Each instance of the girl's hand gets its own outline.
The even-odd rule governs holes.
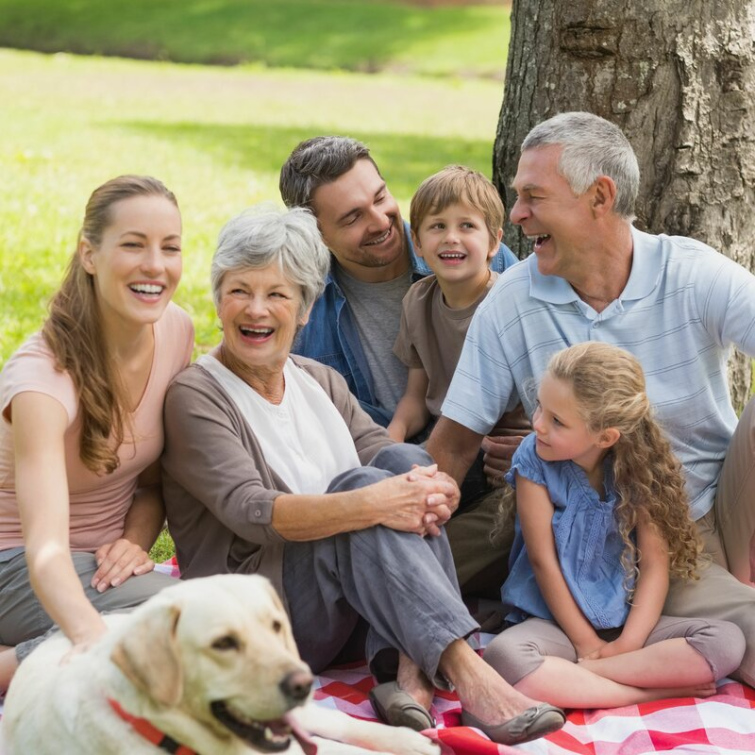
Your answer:
[[[615,640],[607,643],[600,648],[598,658],[606,658],[615,656],[637,650],[643,647],[643,643],[633,643],[629,641],[622,635]]]
[[[110,587],[115,587],[121,584],[133,575],[140,575],[152,571],[155,565],[147,552],[143,550],[140,546],[122,538],[114,542],[103,545],[95,553],[98,568],[91,582],[91,586],[101,593]]]
[[[601,651],[608,643],[600,639],[596,634],[596,637],[588,643],[586,643],[579,645],[575,644],[575,649],[577,654],[578,662],[589,660],[594,660],[601,657]]]
[[[600,648],[595,658],[607,658],[622,654],[627,651],[622,648],[618,640],[609,642]]]

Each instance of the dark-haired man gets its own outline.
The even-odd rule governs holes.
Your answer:
[[[307,325],[300,332],[293,351],[327,364],[342,374],[363,408],[381,425],[387,426],[406,387],[408,370],[392,351],[400,327],[402,299],[413,282],[431,273],[425,262],[414,253],[409,227],[367,147],[357,140],[339,136],[319,136],[298,144],[282,167],[279,187],[285,205],[308,207],[316,216],[324,242],[332,252],[332,263],[324,294],[316,301]],[[507,547],[490,544],[487,530],[489,519],[466,519],[462,511],[447,528],[462,590],[465,594],[497,596],[498,586],[506,567]],[[497,449],[514,448],[530,427],[520,410],[500,421],[508,436],[495,439]],[[471,477],[463,489],[462,508],[472,500],[474,506],[495,508],[495,500],[482,494],[486,484],[481,473]],[[519,261],[503,243],[490,264],[492,271],[501,272]]]
[[[280,189],[285,205],[309,207],[316,216],[324,241],[334,257],[325,292],[315,305],[307,325],[299,335],[295,348],[296,352],[327,364],[341,373],[365,410],[381,425],[387,426],[406,386],[407,369],[392,352],[399,329],[402,299],[411,284],[432,272],[414,252],[408,227],[402,219],[399,207],[365,145],[351,138],[335,136],[321,136],[304,141],[295,148],[281,170]],[[501,272],[518,260],[503,243],[490,265],[494,271]]]

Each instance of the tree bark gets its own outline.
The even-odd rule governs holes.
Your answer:
[[[634,0],[514,0],[505,92],[494,149],[493,176],[508,208],[514,200],[510,185],[516,170],[521,142],[532,126],[560,112],[584,109],[619,124],[638,156],[642,178],[635,225],[650,232],[689,236],[701,240],[753,271],[755,262],[755,0]],[[739,355],[732,359],[730,379],[735,406],[740,410],[751,391],[751,361]],[[530,252],[531,245],[510,222],[505,229],[506,243],[522,258]]]

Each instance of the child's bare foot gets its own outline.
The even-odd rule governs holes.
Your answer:
[[[710,697],[716,694],[717,690],[715,682],[710,682],[687,687],[655,689],[646,689],[645,692],[649,695],[648,700],[655,700],[671,698],[681,698],[685,697],[702,698]]]

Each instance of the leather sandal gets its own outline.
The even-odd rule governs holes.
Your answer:
[[[418,731],[435,728],[436,724],[435,720],[427,710],[406,692],[399,687],[398,683],[394,681],[377,685],[370,690],[369,698],[375,712],[383,722],[393,726],[403,726]]]
[[[554,732],[562,728],[566,721],[566,716],[563,710],[555,706],[543,703],[534,707],[529,708],[517,716],[502,724],[485,724],[467,711],[462,711],[462,724],[479,729],[493,741],[499,744],[514,745],[530,741]]]

